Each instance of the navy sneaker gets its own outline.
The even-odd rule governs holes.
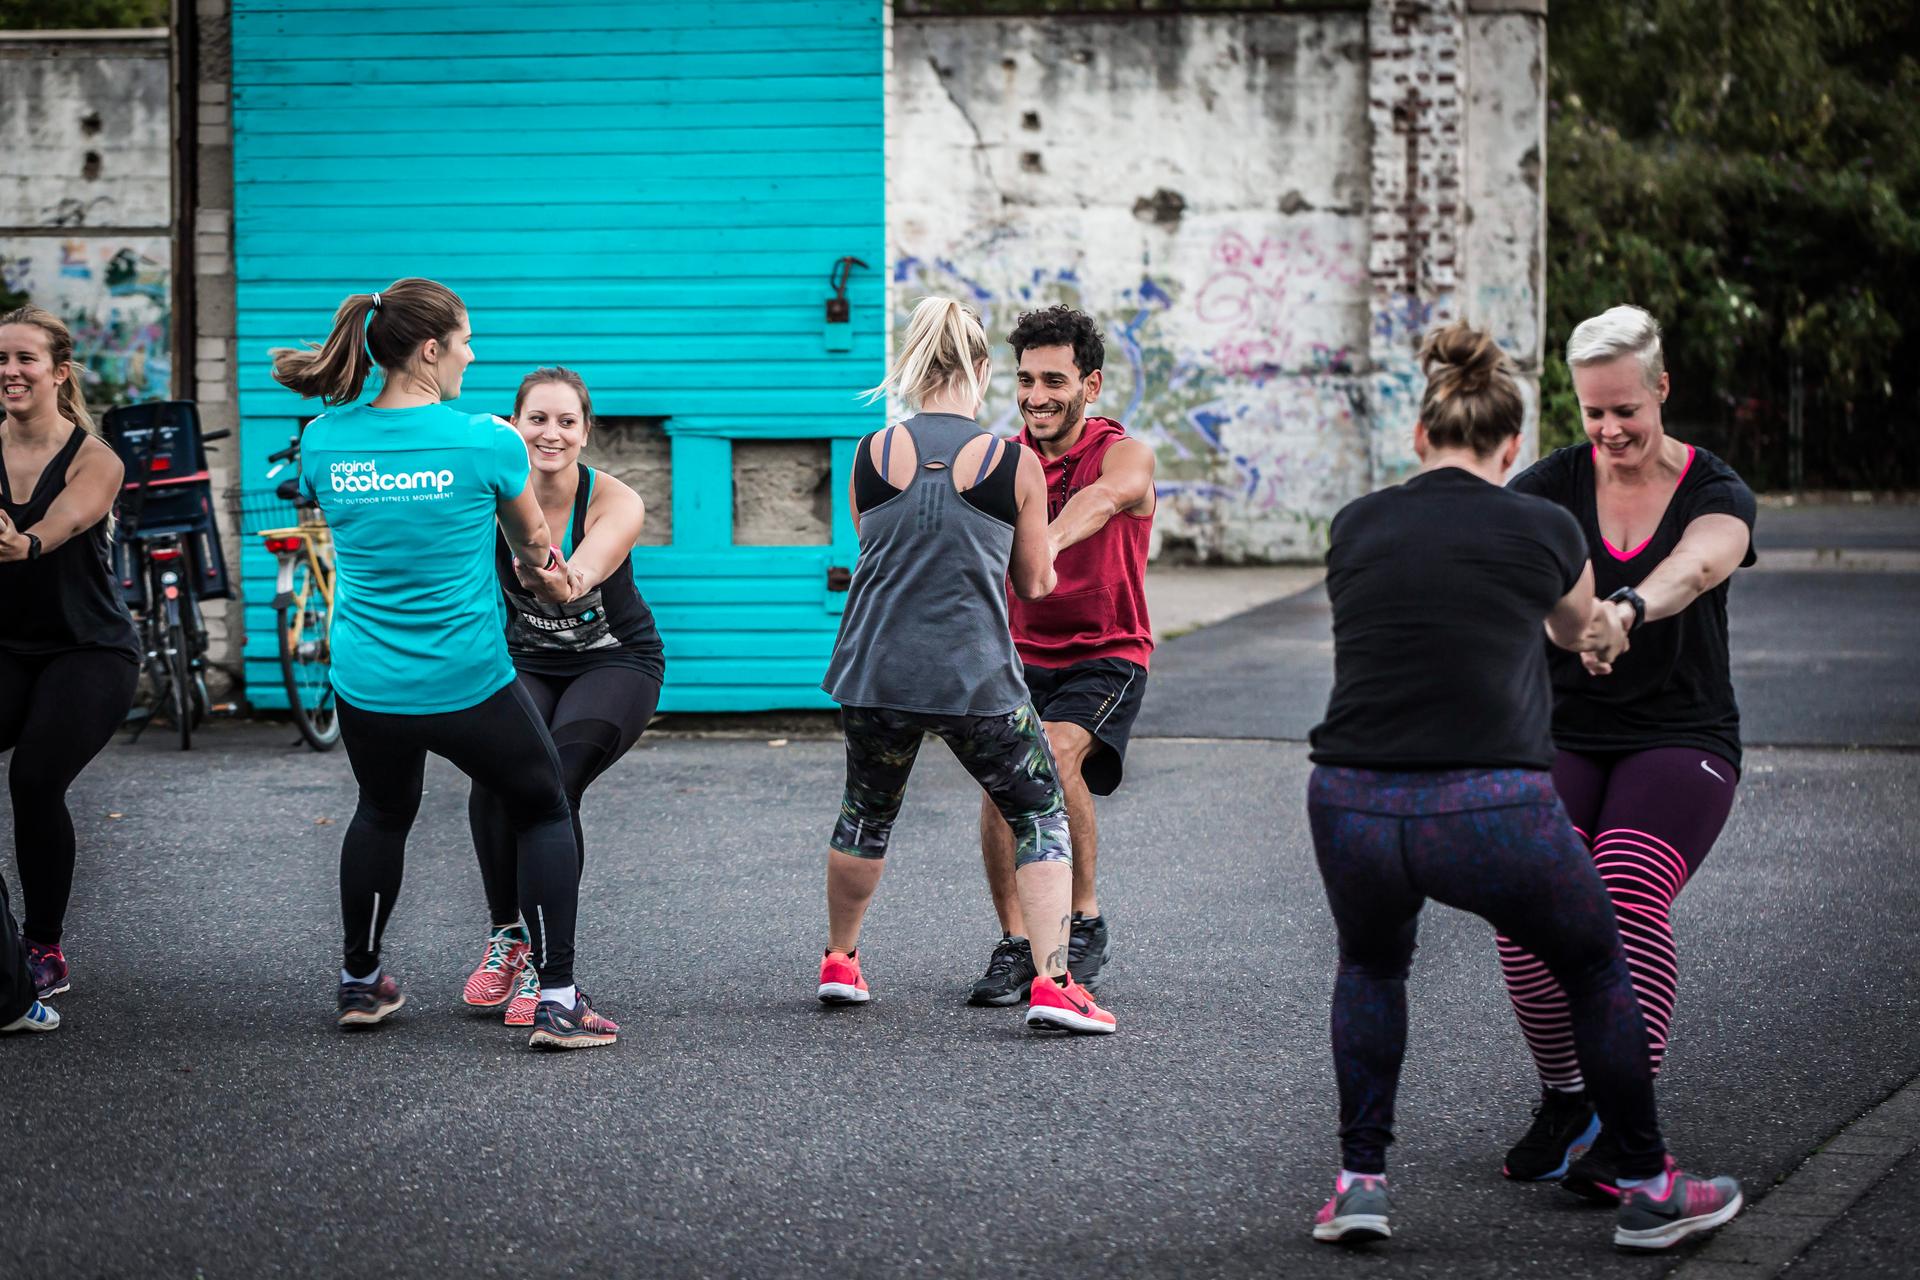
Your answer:
[[[29,975],[35,985],[38,998],[43,1000],[70,991],[70,971],[59,945],[48,946],[28,940],[25,943]]]
[[[1541,1102],[1533,1111],[1534,1119],[1526,1134],[1506,1155],[1502,1171],[1508,1179],[1527,1181],[1547,1181],[1560,1179],[1567,1174],[1571,1164],[1581,1159],[1595,1143],[1600,1131],[1600,1122],[1584,1091],[1571,1093],[1543,1088]]]
[[[1727,1177],[1703,1178],[1680,1171],[1669,1158],[1667,1169],[1669,1184],[1664,1195],[1656,1197],[1644,1185],[1624,1191],[1618,1213],[1614,1242],[1617,1247],[1638,1250],[1663,1250],[1696,1233],[1713,1229],[1732,1219],[1744,1205],[1739,1182]]]
[[[344,1028],[375,1025],[404,1005],[405,999],[394,976],[383,973],[377,981],[367,982],[342,981],[338,990],[338,1024]]]
[[[576,991],[574,1006],[570,1010],[554,1001],[542,999],[535,1010],[533,1028],[529,1041],[530,1047],[566,1050],[610,1045],[616,1042],[619,1025],[592,1010],[585,992]]]
[[[1095,987],[1102,969],[1110,958],[1111,946],[1107,925],[1102,915],[1086,916],[1075,912],[1071,920],[1067,969],[1080,984],[1091,990]]]
[[[1004,935],[993,951],[984,975],[973,984],[968,1000],[969,1004],[976,1006],[1002,1007],[1018,1003],[1025,998],[1036,974],[1029,940]]]

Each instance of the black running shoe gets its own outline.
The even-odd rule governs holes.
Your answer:
[[[1111,947],[1109,933],[1103,915],[1087,916],[1076,913],[1072,916],[1067,969],[1074,978],[1091,991],[1099,980],[1101,970],[1110,958]]]
[[[1527,1181],[1552,1181],[1567,1175],[1571,1164],[1582,1157],[1595,1141],[1599,1130],[1599,1121],[1584,1091],[1573,1093],[1544,1088],[1541,1102],[1533,1111],[1534,1120],[1524,1137],[1507,1153],[1502,1172],[1509,1179]]]
[[[1001,1007],[1015,1004],[1025,999],[1036,973],[1028,939],[1004,936],[994,949],[985,973],[972,987],[968,1001],[970,1005]]]
[[[339,1026],[347,1028],[377,1024],[404,1005],[406,999],[394,977],[384,973],[377,981],[364,983],[347,981],[339,984],[337,1001]]]
[[[1621,1193],[1617,1185],[1619,1153],[1609,1134],[1602,1131],[1586,1153],[1573,1160],[1561,1183],[1566,1189],[1597,1203],[1618,1206],[1621,1201]]]

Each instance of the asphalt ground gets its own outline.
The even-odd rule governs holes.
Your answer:
[[[464,779],[435,761],[386,955],[411,1001],[386,1027],[354,1035],[334,1029],[338,843],[354,799],[343,756],[307,753],[284,726],[219,725],[185,755],[155,739],[106,751],[71,796],[83,851],[67,938],[75,978],[58,1034],[0,1041],[0,1199],[9,1207],[4,1276],[975,1275],[1659,1276],[1684,1255],[1620,1256],[1609,1246],[1610,1218],[1556,1189],[1504,1183],[1498,1158],[1524,1125],[1535,1088],[1484,925],[1446,910],[1428,912],[1412,986],[1413,1034],[1392,1168],[1396,1239],[1358,1256],[1311,1244],[1306,1232],[1338,1160],[1325,1018],[1334,947],[1304,823],[1305,749],[1299,741],[1232,739],[1233,716],[1324,700],[1311,594],[1174,642],[1160,654],[1124,789],[1102,805],[1101,888],[1116,947],[1102,997],[1123,1024],[1114,1038],[1058,1041],[1025,1033],[1015,1012],[963,1005],[995,937],[972,838],[978,793],[937,744],[924,753],[863,947],[874,1003],[823,1011],[811,995],[824,925],[821,863],[842,776],[836,743],[650,737],[589,793],[581,981],[626,1030],[614,1049],[544,1056],[457,997],[484,935],[484,906],[465,831]],[[1675,911],[1684,984],[1660,1095],[1669,1141],[1689,1167],[1736,1174],[1758,1195],[1844,1125],[1920,1072],[1920,895],[1909,852],[1920,799],[1920,752],[1764,745],[1753,749],[1730,825]],[[1902,644],[1912,576],[1748,574],[1735,589],[1736,654],[1762,617],[1779,619],[1768,642],[1808,656]],[[1813,680],[1791,661],[1772,682],[1739,677],[1751,724],[1801,693],[1839,701],[1852,740],[1897,741],[1912,725],[1891,681],[1905,648],[1880,667],[1855,656]],[[1909,1159],[1802,1259],[1811,1275],[1902,1274],[1917,1245]],[[1209,698],[1213,720],[1194,740],[1150,736],[1181,703]],[[1198,689],[1205,657],[1224,690]]]
[[[1920,505],[1885,507],[1813,507],[1763,511],[1757,529],[1759,566],[1735,573],[1728,604],[1733,672],[1745,742],[1780,745],[1920,747],[1920,572],[1871,573],[1823,569],[1768,569],[1767,554],[1829,548],[1898,550],[1920,542]],[[1146,735],[1303,740],[1323,715],[1332,683],[1331,614],[1324,587],[1318,586],[1162,645],[1154,657],[1152,682],[1135,731]]]
[[[1658,1275],[1671,1261],[1615,1256],[1608,1218],[1551,1187],[1516,1187],[1498,1178],[1499,1154],[1524,1125],[1534,1086],[1484,926],[1444,910],[1429,913],[1413,987],[1413,1042],[1393,1171],[1400,1236],[1368,1258],[1313,1246],[1305,1232],[1337,1162],[1325,1025],[1333,948],[1302,813],[1307,762],[1298,743],[1140,741],[1128,785],[1103,808],[1102,890],[1117,954],[1102,994],[1123,1025],[1107,1040],[1047,1040],[1023,1031],[1016,1012],[963,1005],[995,936],[971,841],[977,792],[937,745],[924,754],[864,943],[873,1004],[825,1012],[811,996],[824,923],[820,869],[842,771],[833,742],[644,741],[590,793],[581,980],[626,1028],[619,1047],[551,1057],[457,1001],[485,929],[458,774],[435,761],[386,955],[411,997],[389,1026],[345,1035],[331,1023],[338,940],[335,857],[353,799],[344,760],[289,747],[285,728],[225,727],[187,755],[152,741],[109,749],[74,790],[83,857],[68,930],[74,981],[58,1034],[6,1041],[0,1196],[9,1207],[11,1273],[23,1276],[1089,1274]],[[1920,949],[1908,835],[1920,813],[1920,756],[1817,750],[1755,751],[1730,827],[1676,912],[1687,985],[1661,1090],[1671,1141],[1684,1160],[1766,1185],[1852,1116],[1919,1071]]]

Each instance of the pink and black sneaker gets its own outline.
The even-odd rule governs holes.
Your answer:
[[[38,999],[44,1000],[70,990],[69,968],[59,945],[47,946],[27,939],[26,943],[28,971],[36,987]]]

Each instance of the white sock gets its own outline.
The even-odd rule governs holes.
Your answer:
[[[356,977],[343,968],[341,972],[341,982],[346,983],[352,983],[365,985],[375,983],[379,980],[382,970],[378,965],[372,973],[364,977]]]
[[[540,995],[542,1002],[555,1002],[570,1010],[576,1005],[576,988],[573,984],[565,987],[548,988],[542,987]]]
[[[1343,1168],[1338,1175],[1337,1189],[1343,1192],[1351,1187],[1354,1181],[1364,1177],[1377,1179],[1384,1184],[1385,1174],[1361,1174],[1350,1171]]]
[[[1660,1174],[1644,1179],[1618,1179],[1616,1185],[1622,1192],[1637,1189],[1644,1189],[1657,1199],[1666,1197],[1671,1188],[1671,1170],[1663,1170]]]

